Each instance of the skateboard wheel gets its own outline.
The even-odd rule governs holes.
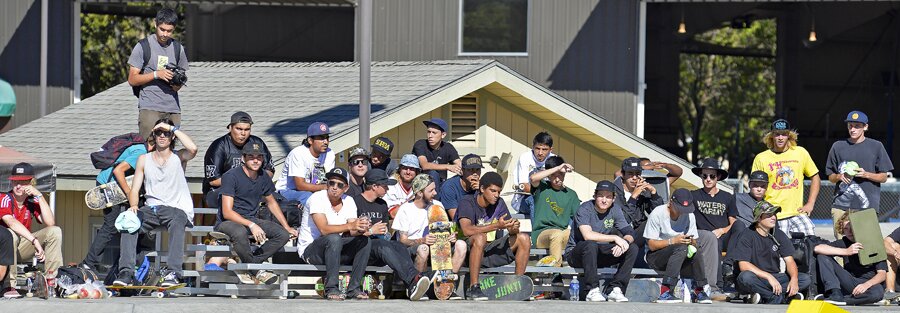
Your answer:
[[[35,295],[31,292],[27,292],[29,293],[26,293],[26,297],[29,298],[31,298]]]
[[[164,294],[160,292],[155,291],[151,293],[151,296],[157,298],[163,298],[164,296]]]
[[[234,299],[238,299],[238,296],[236,295],[231,295],[231,298]]]
[[[385,296],[383,295],[379,295],[378,298],[380,300],[385,300]]]
[[[31,272],[27,272],[29,273],[25,273],[25,277],[27,278],[31,278],[35,275]]]
[[[278,299],[281,300],[285,300],[288,298],[284,296],[279,296]]]

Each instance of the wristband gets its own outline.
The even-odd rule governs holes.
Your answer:
[[[171,130],[173,133],[178,130],[179,130],[179,127],[177,126],[172,126]]]
[[[36,238],[36,237],[34,238],[30,241],[33,245],[34,243],[37,239],[38,238]]]
[[[672,240],[670,237],[667,241],[668,245],[671,246],[672,244]]]
[[[250,229],[251,229],[255,226],[257,226],[255,223],[251,222],[250,225],[246,226]]]
[[[158,71],[153,71],[153,74],[154,80],[157,79],[158,79],[157,72]]]

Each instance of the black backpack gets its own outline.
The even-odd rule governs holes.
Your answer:
[[[149,64],[151,53],[148,38],[146,37],[139,41],[143,54],[143,63],[140,69],[140,73],[138,74],[143,74],[144,68]],[[174,45],[175,57],[175,63],[176,65],[180,63],[180,58],[182,47],[179,41],[172,39]],[[140,92],[143,86],[132,86],[134,96],[139,97]]]
[[[100,150],[90,154],[91,161],[96,169],[106,169],[116,164],[115,162],[125,149],[133,145],[140,144],[144,144],[144,138],[137,133],[129,133],[113,137],[103,144]]]
[[[98,277],[97,273],[92,270],[76,266],[71,266],[67,267],[62,267],[58,268],[58,272],[57,277],[61,278],[64,277],[68,277],[72,283],[77,284],[84,284],[89,280],[94,281],[98,281]]]

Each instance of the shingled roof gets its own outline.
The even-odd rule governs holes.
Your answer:
[[[358,124],[359,68],[356,63],[192,62],[188,84],[180,93],[183,108],[182,128],[199,145],[198,157],[190,162],[186,173],[187,177],[202,177],[202,158],[209,144],[216,138],[225,134],[230,115],[239,110],[248,112],[254,118],[253,133],[266,141],[275,159],[279,161],[304,138],[307,126],[314,121],[322,121],[330,125],[333,132],[340,133]],[[112,136],[137,131],[137,117],[136,100],[126,82],[101,93],[0,135],[0,144],[46,160],[56,165],[59,177],[93,176],[97,174],[88,157]],[[496,61],[484,60],[456,60],[450,61],[400,62],[374,62],[371,73],[372,85],[371,110],[373,119],[384,113],[426,96],[491,66]]]

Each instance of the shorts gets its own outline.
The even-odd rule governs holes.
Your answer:
[[[815,226],[807,215],[802,214],[783,219],[777,220],[778,228],[786,234],[788,238],[791,238],[791,232],[803,233],[807,236],[815,235]]]
[[[515,255],[509,242],[510,237],[507,235],[488,243],[483,250],[483,255],[481,263],[481,268],[488,268],[504,266],[510,264],[516,260]],[[470,248],[472,245],[471,240],[467,238],[466,243]],[[464,266],[468,266],[468,258],[466,258]]]

